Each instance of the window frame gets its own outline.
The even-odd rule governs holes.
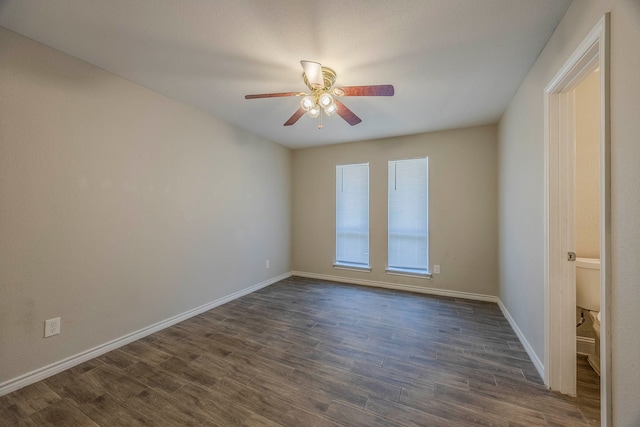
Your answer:
[[[430,245],[429,220],[430,222],[429,207],[429,156],[408,158],[388,160],[387,165],[387,266],[385,269],[386,274],[413,277],[426,278],[432,278],[429,261]],[[393,266],[390,265],[391,256],[391,243],[392,245],[391,233],[392,229],[391,224],[391,190],[390,186],[391,182],[390,171],[393,162],[397,168],[397,162],[412,161],[413,160],[424,160],[426,164],[426,255],[426,264],[425,268],[404,267],[395,265]]]
[[[336,192],[335,197],[335,243],[335,250],[333,267],[339,269],[371,272],[370,241],[370,162],[362,162],[360,163],[336,164],[335,185]],[[367,246],[366,250],[367,264],[342,260],[338,260],[339,230],[339,214],[338,183],[339,175],[338,171],[342,168],[342,175],[345,167],[354,167],[357,166],[366,166],[367,175],[366,186],[366,238]]]

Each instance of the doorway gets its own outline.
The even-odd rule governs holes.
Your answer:
[[[609,73],[608,69],[609,59],[608,41],[609,33],[609,17],[607,13],[600,21],[547,86],[545,90],[545,312],[545,384],[552,389],[572,396],[576,395],[576,338],[575,233],[575,118],[574,91],[594,70],[599,69],[600,105],[599,165],[600,207],[599,237],[601,298],[600,343],[601,389],[601,426],[611,425],[610,306],[611,281],[610,276],[610,181]]]

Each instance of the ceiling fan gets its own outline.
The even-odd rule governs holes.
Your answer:
[[[290,92],[246,95],[244,99],[251,99],[296,96],[303,97],[297,110],[283,125],[290,126],[296,123],[305,113],[312,118],[320,118],[319,129],[323,128],[322,121],[322,114],[330,116],[336,113],[352,126],[363,121],[337,98],[345,96],[394,96],[394,85],[347,86],[341,87],[334,87],[336,76],[335,71],[316,62],[301,60],[303,71],[303,79],[310,92]]]

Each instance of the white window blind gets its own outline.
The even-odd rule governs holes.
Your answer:
[[[428,273],[428,158],[420,158],[406,160],[388,161],[388,269],[414,273]]]
[[[336,266],[369,268],[369,163],[365,164],[339,165],[336,169]]]

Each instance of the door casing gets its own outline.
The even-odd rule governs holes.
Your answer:
[[[600,238],[601,312],[600,352],[601,368],[601,422],[604,427],[611,425],[611,270],[611,209],[610,196],[611,190],[610,142],[609,47],[610,17],[607,12],[549,83],[544,92],[545,126],[545,329],[544,381],[546,385],[555,391],[576,396],[575,264],[567,259],[567,252],[574,251],[574,210],[575,150],[574,89],[589,73],[600,67]]]

